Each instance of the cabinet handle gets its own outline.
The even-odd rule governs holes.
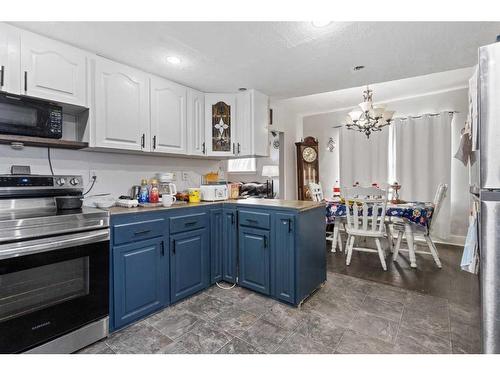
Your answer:
[[[24,91],[27,92],[27,82],[28,78],[27,77],[28,73],[26,70],[24,73]]]
[[[198,223],[196,222],[198,221],[194,221],[190,222],[186,222],[185,225],[186,226],[192,226]]]
[[[141,137],[141,148],[144,148],[145,146],[145,134],[143,133]]]
[[[134,234],[135,235],[143,235],[148,233],[152,231],[150,229],[146,229],[146,230],[135,231]]]
[[[233,155],[236,155],[236,151],[235,144],[234,142],[232,145],[233,152],[232,150]]]
[[[176,252],[176,241],[174,240],[172,240],[172,251],[174,255]]]
[[[4,74],[5,68],[2,64],[0,72],[0,87],[3,87],[4,85]]]
[[[231,213],[231,224],[234,225],[234,215],[235,214]]]
[[[164,241],[162,241],[161,244],[161,255],[164,256],[165,254]]]
[[[288,219],[288,232],[291,233],[292,229],[292,220],[290,219]]]
[[[153,138],[153,149],[156,149],[156,134]]]
[[[241,149],[240,145],[241,147],[240,143],[236,144],[238,145],[237,149],[237,153],[238,155],[241,153]]]
[[[258,223],[258,221],[254,219],[247,218],[246,221],[250,223]]]
[[[205,142],[203,142],[202,145],[202,153],[205,154],[206,153],[206,149]]]
[[[268,247],[267,240],[267,236],[264,236],[264,248],[267,248]]]

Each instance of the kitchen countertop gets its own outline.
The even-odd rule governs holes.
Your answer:
[[[189,203],[175,203],[169,207],[158,206],[156,207],[136,207],[132,208],[120,207],[113,207],[109,209],[110,215],[137,213],[164,210],[169,210],[181,208],[200,207],[223,203],[259,207],[268,207],[290,209],[301,211],[305,211],[307,210],[325,206],[325,203],[320,202],[292,200],[270,199],[247,198],[249,199],[237,199],[211,202]]]
[[[319,207],[325,207],[325,204],[321,202],[307,201],[293,200],[267,199],[250,198],[246,199],[225,201],[242,205],[263,206],[268,207],[285,208],[294,209],[299,211],[303,211]]]

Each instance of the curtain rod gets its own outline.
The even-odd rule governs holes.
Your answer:
[[[398,117],[394,118],[394,120],[399,119],[399,120],[418,119],[423,117],[424,116],[438,116],[442,114],[443,112],[439,113],[429,113],[423,114],[416,116]],[[444,113],[449,113],[447,114],[452,115],[460,112],[456,111],[444,111]]]

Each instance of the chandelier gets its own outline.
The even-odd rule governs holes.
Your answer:
[[[373,132],[381,131],[382,128],[390,124],[395,111],[389,111],[385,109],[385,105],[373,105],[372,97],[374,92],[367,87],[363,94],[363,102],[359,104],[359,108],[353,109],[346,117],[344,122],[347,129],[362,132],[369,138],[370,134]]]

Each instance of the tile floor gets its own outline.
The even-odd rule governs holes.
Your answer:
[[[479,322],[478,309],[439,297],[421,294],[408,290],[328,271],[328,279],[325,285],[299,308],[288,306],[239,287],[226,291],[216,286],[113,334],[106,339],[83,349],[80,353],[259,353],[474,353],[479,351]]]

